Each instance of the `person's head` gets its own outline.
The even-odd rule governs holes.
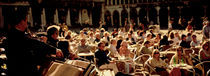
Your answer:
[[[187,36],[190,37],[191,37],[191,33],[187,33]]]
[[[12,20],[10,20],[14,22],[11,22],[12,27],[13,27],[21,31],[25,31],[28,26],[27,21],[27,9],[24,7],[19,7],[18,9],[17,7],[17,11],[16,9],[13,15],[12,13]]]
[[[145,41],[143,44],[144,46],[148,48],[150,45],[150,41]]]
[[[158,49],[154,49],[156,50],[153,50],[152,55],[153,58],[159,58],[160,57],[160,53],[159,53]]]
[[[163,37],[164,40],[168,40],[168,38],[165,34]]]
[[[84,35],[84,31],[82,29],[80,32],[80,35]]]
[[[156,37],[156,38],[161,39],[161,34],[157,34]]]
[[[122,41],[121,46],[122,47],[126,47],[127,49],[128,45],[127,41]]]
[[[180,46],[175,50],[177,51],[177,55],[180,56],[181,56],[183,52],[183,48]]]
[[[93,38],[93,32],[92,32],[89,34],[91,38],[92,36]]]
[[[183,34],[181,37],[182,40],[185,41],[186,41],[186,35]]]
[[[111,42],[112,45],[117,45],[117,43],[116,39],[112,39]]]
[[[192,37],[192,41],[196,41],[197,40],[196,37],[198,36],[195,35],[190,36]]]
[[[147,39],[151,39],[152,38],[152,34],[147,34]]]
[[[108,32],[104,32],[104,37],[108,37],[109,35],[109,33]]]
[[[175,34],[175,37],[179,37],[179,33],[177,31]]]
[[[100,29],[101,32],[105,32],[105,29],[103,28]]]
[[[132,34],[130,33],[128,33],[128,38],[132,38]]]
[[[83,47],[86,43],[86,39],[82,38],[84,39],[81,39],[81,44]]]
[[[210,41],[207,41],[203,43],[202,48],[202,49],[206,50],[210,50]]]
[[[47,32],[47,37],[49,38],[53,38],[51,39],[57,40],[57,39],[59,35],[58,36],[59,32],[58,34],[58,29],[56,27],[52,27],[48,29]]]
[[[174,37],[174,33],[172,32],[171,31],[169,35],[170,39],[173,39]]]
[[[203,24],[203,26],[209,25],[209,21],[204,21]]]
[[[140,36],[143,36],[143,33],[145,32],[140,32]]]
[[[101,41],[98,45],[98,47],[100,50],[104,50],[105,46],[106,45],[102,42]]]
[[[100,39],[101,38],[99,33],[97,33],[96,36],[97,39]]]

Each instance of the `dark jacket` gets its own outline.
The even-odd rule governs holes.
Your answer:
[[[14,28],[13,28],[9,31],[8,38],[8,50],[6,50],[6,54],[8,61],[8,65],[7,63],[8,69],[8,75],[11,76],[39,76],[40,74],[39,70],[37,69],[37,65],[43,65],[46,59],[46,55],[53,54],[57,53],[56,52],[56,48],[54,48],[51,46],[37,40],[31,39],[26,37],[24,32],[18,30]]]
[[[181,46],[185,48],[190,48],[191,47],[190,44],[189,44],[185,41],[182,40],[180,43],[180,47]]]
[[[111,60],[106,54],[106,52],[102,50],[97,50],[99,51],[95,52],[95,56],[97,60],[97,62],[96,62],[98,66],[99,67],[104,64],[109,64],[109,60]]]

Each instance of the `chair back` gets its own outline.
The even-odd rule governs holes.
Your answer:
[[[209,66],[210,61],[205,61],[201,62],[194,66],[194,68],[197,68],[202,71],[202,76],[208,75],[207,74],[207,72],[210,68],[210,64]]]

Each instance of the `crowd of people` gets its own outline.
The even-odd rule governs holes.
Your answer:
[[[107,28],[102,28],[106,26],[103,26],[95,29],[87,28],[82,29],[79,33],[70,30],[64,25],[55,25],[49,26],[44,34],[40,34],[39,32],[34,32],[30,34],[26,34],[25,32],[27,28],[27,19],[26,14],[22,13],[17,13],[14,24],[9,31],[7,40],[5,39],[8,43],[8,47],[3,47],[6,49],[6,53],[8,61],[7,63],[8,67],[8,75],[33,76],[31,75],[37,76],[41,75],[46,67],[50,61],[57,60],[64,61],[68,59],[72,60],[81,58],[82,57],[77,54],[82,53],[94,53],[94,55],[82,58],[86,58],[91,62],[95,62],[95,65],[100,69],[108,68],[113,70],[116,75],[120,72],[129,75],[129,72],[125,72],[121,71],[116,62],[121,59],[128,60],[131,62],[135,63],[134,59],[140,56],[146,54],[150,55],[151,57],[147,59],[146,64],[150,66],[155,70],[150,72],[148,66],[143,68],[148,68],[147,71],[151,74],[158,74],[162,76],[178,76],[193,75],[188,70],[176,67],[172,67],[178,64],[185,64],[191,66],[195,66],[200,62],[206,61],[210,61],[210,28],[209,21],[203,21],[203,28],[200,34],[203,36],[202,39],[197,39],[198,33],[195,32],[190,25],[190,22],[189,22],[185,32],[188,34],[174,30],[169,30],[169,32],[165,33],[156,30],[156,28],[144,29],[144,25],[142,25],[141,29],[133,28],[132,24],[128,27],[123,27],[116,29],[116,28],[112,31],[108,31]],[[170,58],[165,58],[161,57],[162,51],[174,51],[174,55]],[[196,51],[193,49],[198,49],[198,52],[187,53],[186,50],[189,49],[192,51]],[[205,64],[205,74],[209,70],[209,66]],[[200,74],[201,74],[200,69],[194,70]],[[127,64],[124,66],[129,66],[130,71],[131,64]],[[197,62],[193,61],[193,59],[197,59]]]

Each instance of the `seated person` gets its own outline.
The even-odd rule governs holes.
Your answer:
[[[176,45],[178,45],[181,39],[178,32],[175,32],[173,43]]]
[[[183,34],[181,37],[182,40],[181,41],[179,45],[184,48],[190,48],[190,44],[187,43],[186,39],[186,35]]]
[[[153,68],[155,69],[156,73],[162,76],[167,76],[170,74],[166,71],[168,64],[163,61],[160,57],[160,54],[158,50],[154,50],[152,53],[152,58],[148,60],[149,65]]]
[[[210,44],[209,46],[210,42],[210,41],[206,41],[202,46],[202,48],[199,52],[199,59],[202,61],[209,61],[210,59]]]
[[[111,45],[109,45],[110,53],[111,51],[110,56],[113,57],[117,57],[118,54],[119,56],[119,54],[116,47],[117,45],[117,41],[114,39],[111,40]]]
[[[78,45],[78,51],[77,49],[78,53],[90,53],[90,51],[94,48],[86,44],[86,39],[84,39],[84,38],[80,40],[80,45]]]
[[[198,37],[196,35],[192,35],[192,40],[190,44],[191,47],[195,47],[200,45],[200,41],[198,41],[196,37]]]
[[[119,53],[121,57],[122,56],[123,58],[123,56],[127,58],[133,58],[129,55],[131,55],[130,52],[129,48],[128,50],[128,45],[127,41],[122,41],[121,45],[119,49]]]
[[[89,43],[94,43],[95,39],[93,32],[90,32],[89,35],[89,39],[88,37]]]
[[[131,42],[131,44],[136,44],[136,42],[134,38],[133,38],[131,33],[129,33],[127,38],[126,39],[126,40]]]
[[[96,37],[94,42],[97,43],[99,43],[101,39],[100,34],[98,33],[96,33],[95,37],[96,35]]]
[[[108,32],[104,32],[104,34],[102,40],[106,41],[105,42],[105,44],[107,47],[110,41],[109,33]]]
[[[78,53],[90,53],[91,51],[94,47],[90,46],[86,44],[86,39],[81,39],[81,42],[77,49],[78,49],[77,52]],[[91,61],[92,60],[93,62],[93,56],[86,56],[85,58]],[[84,59],[84,56],[80,56],[83,57]]]
[[[114,73],[116,74],[118,71],[116,64],[112,63],[110,63],[110,59],[111,60],[107,55],[104,49],[105,45],[105,44],[101,42],[98,44],[98,48],[100,48],[95,52],[96,64],[99,68],[100,69],[109,69],[107,68],[111,69],[109,68],[113,69]]]
[[[137,55],[146,54],[152,54],[152,50],[149,49],[150,45],[150,41],[145,41],[143,44],[143,45],[140,50],[138,54],[137,52]]]
[[[148,33],[144,41],[145,42],[146,41],[150,41],[150,45],[153,45],[154,44],[154,40],[152,38],[152,34],[149,33],[149,35]]]
[[[169,45],[168,37],[165,35],[164,34],[163,39],[160,40],[159,46],[164,45]]]
[[[188,21],[188,24],[186,28],[186,31],[189,32],[193,31],[192,21]]]
[[[160,43],[161,38],[161,34],[156,34],[156,36],[154,40],[154,43]]]
[[[57,43],[59,42],[58,38],[59,34],[58,28],[54,27],[48,27],[47,34],[47,44],[48,44],[52,46],[57,48],[58,47]]]
[[[169,44],[174,45],[176,45],[175,41],[176,43],[176,41],[175,37],[174,32],[170,32],[169,35],[169,39],[168,37],[169,43]],[[171,42],[171,43],[170,44],[170,42]]]
[[[187,55],[185,55],[184,51],[183,53],[183,48],[180,46],[178,47],[176,52],[178,52],[171,58],[170,62],[170,66],[171,64],[172,66],[175,65],[176,66],[178,64],[185,64],[193,66],[192,59],[192,58]],[[172,70],[171,74],[174,74],[174,70],[176,72],[178,72],[183,75],[185,76],[189,76],[189,72],[185,69],[182,69],[174,67]]]
[[[188,33],[186,39],[186,40],[189,44],[192,40],[192,36],[191,38],[192,34],[190,33]]]

